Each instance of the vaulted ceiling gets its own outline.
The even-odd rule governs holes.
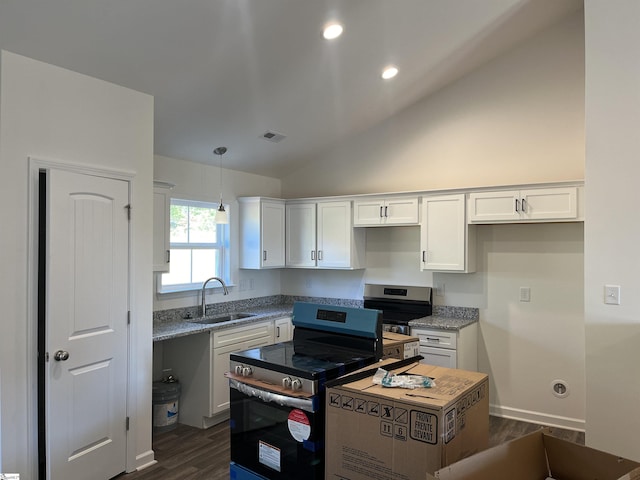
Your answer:
[[[211,151],[218,146],[228,146],[223,167],[275,177],[283,176],[326,149],[398,112],[582,7],[581,0],[21,0],[0,0],[0,48],[153,95],[155,99],[155,154],[218,165]],[[334,40],[324,40],[321,28],[332,19],[344,25],[344,35]],[[395,64],[400,72],[392,81],[379,77],[383,66]],[[286,136],[277,143],[263,139],[265,131]]]

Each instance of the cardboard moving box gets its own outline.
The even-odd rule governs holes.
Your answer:
[[[372,374],[363,379],[328,388],[326,398],[326,480],[424,480],[426,471],[432,473],[442,467],[487,448],[489,433],[489,390],[487,374],[414,363],[394,373],[429,376],[435,380],[436,387],[414,389],[388,388],[372,384]]]
[[[392,332],[383,332],[383,352],[382,359],[392,358],[401,359],[411,358],[419,355],[419,338]]]
[[[551,436],[549,429],[542,429],[538,431],[484,451],[446,467],[436,472],[435,478],[443,480],[545,480],[549,478],[559,480],[640,480],[640,463],[635,462]],[[427,480],[433,480],[433,476],[426,474]]]

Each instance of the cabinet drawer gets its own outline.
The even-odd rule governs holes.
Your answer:
[[[456,350],[442,348],[428,347],[424,347],[420,346],[420,354],[424,358],[419,362],[421,363],[449,368],[457,368],[457,354]]]
[[[419,330],[412,330],[412,335],[419,337],[421,352],[423,346],[427,346],[431,347],[457,349],[457,332],[453,331],[435,330]]]
[[[266,338],[271,344],[273,340],[273,322],[266,322],[262,323],[246,325],[213,332],[212,343],[212,348],[218,348],[233,344],[267,337]]]

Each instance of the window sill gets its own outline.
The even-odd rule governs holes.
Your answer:
[[[160,285],[160,278],[158,278],[157,283],[156,293],[160,296],[175,294],[198,292],[202,290],[202,283],[196,284],[180,285],[164,287]],[[219,283],[215,284],[209,283],[206,288],[206,291],[223,292],[223,288]],[[235,284],[231,282],[225,282],[227,288],[235,287]]]

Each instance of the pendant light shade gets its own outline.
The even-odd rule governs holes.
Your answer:
[[[228,224],[229,221],[228,216],[223,204],[222,191],[222,155],[227,152],[227,147],[218,147],[213,150],[214,154],[219,156],[219,163],[220,197],[220,201],[219,206],[216,212],[215,219],[215,224]]]

